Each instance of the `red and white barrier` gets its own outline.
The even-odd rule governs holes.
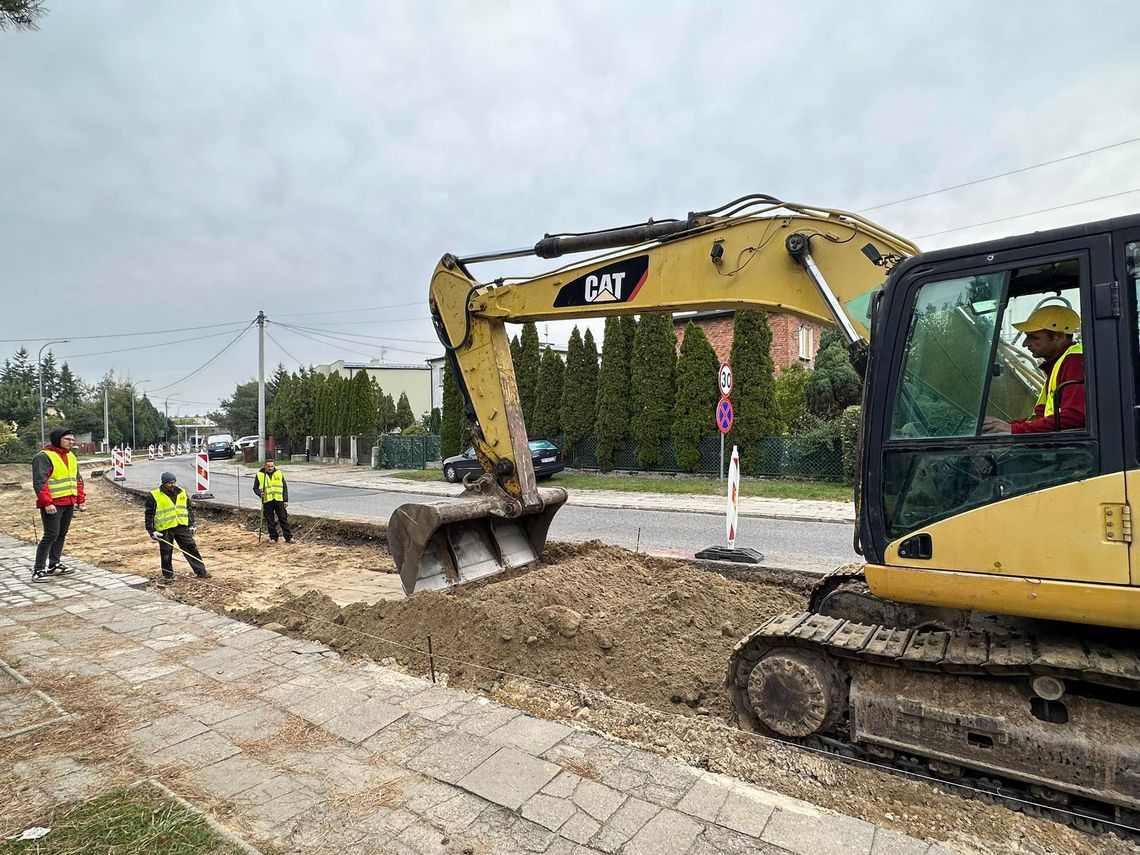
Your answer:
[[[161,443],[157,445],[156,452],[156,459],[160,460],[164,459],[164,448]]]
[[[175,443],[171,443],[169,448],[169,452],[170,456],[177,456],[177,446]]]
[[[124,454],[120,449],[116,448],[112,450],[113,480],[118,481],[126,481],[124,463]]]
[[[133,466],[132,455],[133,451],[131,447],[127,446],[124,452],[125,458],[124,462],[126,466]]]
[[[153,443],[148,446],[148,460],[155,460],[155,447]]]
[[[213,494],[209,490],[209,462],[208,453],[204,451],[196,453],[196,491],[192,497],[196,499],[200,499],[213,498]]]

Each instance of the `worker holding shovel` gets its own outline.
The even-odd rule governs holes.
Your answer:
[[[146,499],[144,523],[149,536],[159,541],[162,578],[163,585],[174,578],[172,556],[175,548],[183,553],[195,574],[199,578],[210,578],[192,534],[195,529],[193,511],[186,492],[177,486],[175,474],[165,471],[161,477],[161,486],[149,493]]]

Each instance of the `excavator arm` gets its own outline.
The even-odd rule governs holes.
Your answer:
[[[919,251],[913,244],[854,214],[782,203],[769,197],[746,197],[724,208],[757,205],[761,210],[693,213],[686,218],[573,235],[548,237],[531,248],[463,257],[444,255],[432,275],[429,302],[433,320],[476,426],[472,440],[486,474],[468,487],[464,500],[400,506],[389,523],[389,541],[407,593],[464,582],[535,561],[541,552],[551,518],[567,497],[563,489],[537,488],[505,324],[634,314],[643,315],[711,309],[773,309],[829,325],[838,325],[856,355],[869,338],[869,301],[893,264]],[[480,284],[469,272],[475,263],[527,256],[550,258],[578,252],[602,252],[598,256],[536,276]]]

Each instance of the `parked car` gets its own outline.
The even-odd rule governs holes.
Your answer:
[[[528,443],[537,480],[546,479],[565,468],[563,455],[554,443],[546,439],[531,439]],[[468,474],[479,476],[483,470],[477,458],[473,447],[469,447],[467,451],[462,454],[445,459],[442,464],[443,477],[450,482],[460,481]]]
[[[235,456],[235,449],[232,435],[228,434],[207,436],[206,445],[208,459],[229,459]]]
[[[240,438],[234,442],[235,449],[240,450],[249,447],[257,447],[259,438],[257,435],[248,435]]]

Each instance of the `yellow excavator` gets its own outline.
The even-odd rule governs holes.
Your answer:
[[[855,214],[754,195],[684,217],[591,232],[547,236],[532,247],[463,257],[445,255],[432,274],[430,314],[463,394],[483,472],[457,500],[400,506],[390,521],[388,539],[407,593],[460,584],[537,561],[566,491],[536,486],[505,323],[726,308],[776,310],[839,328],[865,380],[856,482],[856,547],[866,564],[822,577],[804,610],[770,619],[736,644],[726,682],[743,727],[982,790],[993,798],[1080,825],[1140,826],[1140,555],[1134,553],[1129,494],[1140,489],[1140,341],[1137,306],[1140,259],[1140,215],[924,253],[908,241]],[[1079,426],[1055,424],[1050,431],[987,433],[988,427],[1032,415],[1044,379],[1020,348],[1014,324],[1049,305],[1064,305],[1080,316],[1085,413]],[[479,282],[469,272],[474,264],[530,256],[548,259],[585,251],[596,255],[537,276]]]

